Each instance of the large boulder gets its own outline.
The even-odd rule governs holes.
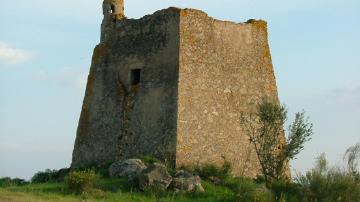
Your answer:
[[[136,179],[139,174],[145,169],[146,169],[146,165],[139,159],[129,159],[127,160],[119,161],[112,164],[109,168],[109,175],[112,177],[126,177],[130,180],[132,180]]]
[[[196,191],[203,192],[205,191],[201,184],[201,180],[199,176],[195,176],[190,173],[183,170],[179,170],[175,175],[172,182],[171,187],[177,191],[181,190],[182,191],[188,192],[192,192]]]
[[[154,164],[149,165],[146,169],[142,171],[138,178],[139,187],[141,190],[152,189],[164,190],[168,188],[172,181],[172,178],[163,164],[156,163],[152,163]]]

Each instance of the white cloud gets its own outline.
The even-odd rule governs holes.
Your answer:
[[[6,43],[0,41],[0,62],[4,62],[10,64],[19,64],[24,63],[32,59],[34,55],[32,52],[25,50],[14,48],[9,45]]]

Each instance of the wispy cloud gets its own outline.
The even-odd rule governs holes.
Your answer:
[[[353,84],[355,85],[348,85],[350,86],[343,88],[334,89],[331,95],[332,100],[340,105],[345,105],[350,108],[356,110],[360,111],[360,85]]]
[[[8,44],[4,42],[0,41],[0,62],[4,62],[10,64],[19,64],[24,63],[30,60],[34,57],[34,55],[31,51],[19,49],[12,47]]]
[[[88,73],[88,68],[80,67],[64,67],[54,72],[43,71],[43,70],[37,72],[34,76],[35,79],[38,80],[49,82],[58,86],[67,87],[74,87],[82,89],[84,89],[86,85]]]

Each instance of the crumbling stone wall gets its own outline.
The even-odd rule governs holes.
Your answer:
[[[209,163],[222,164],[224,158],[232,163],[234,175],[243,175],[254,177],[261,171],[254,149],[240,124],[240,113],[250,113],[255,111],[257,102],[265,96],[278,103],[277,90],[267,38],[267,22],[253,20],[239,24],[231,22],[216,20],[208,16],[204,12],[192,9],[169,8],[137,20],[123,18],[117,18],[118,14],[104,14],[101,43],[95,48],[74,148],[72,166],[77,167],[91,164],[102,165],[118,160],[149,155],[168,160],[175,166]],[[106,2],[123,2],[119,0],[107,0]],[[134,81],[133,74],[139,76]]]

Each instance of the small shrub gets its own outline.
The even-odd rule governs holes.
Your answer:
[[[46,170],[42,172],[42,171],[36,173],[31,179],[32,183],[45,183],[51,181],[52,181],[53,176],[56,172],[56,170],[54,170],[46,169]]]
[[[94,183],[95,183],[97,177],[96,174],[94,170],[86,170],[82,171],[71,171],[67,177],[66,179],[66,183],[69,190],[76,193],[90,192],[94,187]]]
[[[85,165],[81,167],[77,167],[77,168],[71,170],[83,171],[92,170],[96,172],[96,174],[101,175],[101,176],[106,178],[110,177],[109,174],[108,170],[109,168],[114,162],[107,162],[101,165],[96,164],[98,163],[90,163]]]
[[[304,197],[302,193],[302,190],[299,184],[293,183],[291,183],[287,181],[273,181],[270,186],[272,191],[274,195],[276,200],[281,201],[281,200],[285,201],[298,202],[302,201],[303,196]]]
[[[196,167],[195,170],[200,176],[201,178],[208,179],[215,176],[219,176],[220,170],[220,168],[213,164],[205,164],[200,167]]]
[[[156,158],[150,155],[144,155],[146,156],[142,156],[140,159],[146,164],[160,163],[160,161]]]
[[[256,175],[258,176],[254,179],[257,184],[265,184],[266,183],[265,178],[263,175]]]
[[[300,185],[306,198],[310,201],[352,201],[356,202],[360,201],[360,184],[352,174],[339,168],[335,167],[329,168],[324,154],[322,154],[318,159],[315,168],[303,175],[298,176],[296,180]]]
[[[63,182],[66,175],[69,173],[70,169],[66,168],[58,170],[45,169],[47,170],[39,172],[38,172],[31,178],[31,182],[34,183],[38,183],[57,182]]]
[[[28,182],[26,180],[18,178],[15,178],[13,179],[9,177],[3,177],[5,178],[0,178],[0,187],[18,186],[20,186],[28,184]]]
[[[11,178],[9,177],[3,177],[5,178],[0,178],[0,187],[6,187],[11,185]]]
[[[254,180],[245,177],[235,178],[234,178],[229,177],[225,180],[224,185],[234,192],[234,196],[232,200],[230,201],[246,201],[263,202],[272,201],[272,194],[264,185],[260,185],[260,187]]]
[[[29,182],[26,181],[26,180],[18,178],[14,178],[13,180],[12,178],[12,184],[18,186],[20,186],[28,184]]]
[[[228,161],[226,161],[225,158],[221,169],[221,173],[223,176],[224,177],[230,176],[232,170],[231,167],[231,163]]]
[[[230,176],[231,172],[231,165],[228,161],[224,160],[224,162],[222,166],[220,167],[213,164],[205,164],[201,166],[196,167],[194,170],[194,172],[198,174],[201,178],[210,180],[216,183],[217,184],[221,184],[226,178]],[[220,182],[215,182],[218,181]]]

